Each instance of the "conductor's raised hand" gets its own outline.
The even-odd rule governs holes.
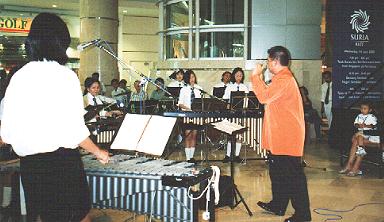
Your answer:
[[[263,64],[257,63],[252,73],[251,78],[254,79],[252,78],[257,78],[257,77],[263,80],[263,71],[264,67]]]

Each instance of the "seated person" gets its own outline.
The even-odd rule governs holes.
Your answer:
[[[116,101],[117,100],[100,95],[99,96],[100,88],[100,81],[94,78],[87,78],[84,84],[85,88],[84,93],[84,107],[86,107],[89,105],[93,106],[107,104],[116,103]],[[96,116],[96,118],[99,117],[109,117],[122,115],[123,113],[119,110],[105,111],[103,108]],[[95,118],[90,121],[95,121],[97,120]]]
[[[112,98],[119,102],[117,103],[121,103],[126,104],[124,103],[126,100],[126,91],[123,89],[119,87],[119,80],[117,79],[112,79],[111,81],[111,85],[113,88],[112,92],[111,93]]]
[[[183,69],[180,69],[176,71],[169,76],[170,79],[172,79],[172,82],[168,84],[168,87],[183,87],[185,85],[184,78],[184,73]]]
[[[366,155],[365,146],[372,144],[380,144],[380,137],[375,135],[370,135],[376,128],[377,123],[377,119],[372,113],[372,108],[370,102],[363,102],[360,107],[361,112],[356,118],[354,124],[358,131],[352,138],[352,145],[351,147],[348,161],[344,169],[340,170],[339,173],[343,174],[347,174],[347,176],[351,176],[362,175],[362,171],[360,169],[362,158]]]
[[[156,87],[156,91],[155,89],[151,94],[150,99],[153,100],[164,100],[168,99],[168,98],[165,93],[165,92],[158,87]],[[159,77],[155,81],[156,84],[164,88],[164,79],[163,79]]]
[[[309,94],[307,88],[303,86],[299,87],[299,89],[302,97],[304,112],[305,123],[313,123],[314,125],[316,136],[317,141],[319,141],[321,138],[320,126],[321,122],[320,116],[319,116],[317,111],[312,107],[312,103],[310,99],[309,98]]]
[[[214,89],[217,88],[224,88],[225,91],[226,88],[228,84],[229,86],[231,78],[231,73],[228,71],[224,71],[226,72],[222,73],[221,82],[216,84],[213,88],[212,93],[214,96]],[[223,95],[221,96],[217,95],[215,96],[222,97]]]
[[[130,102],[131,101],[142,101],[146,99],[147,97],[146,93],[145,92],[141,85],[139,80],[137,80],[134,82],[134,86],[135,90],[131,92]]]

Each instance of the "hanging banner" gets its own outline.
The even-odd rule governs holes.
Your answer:
[[[27,33],[29,32],[32,21],[32,19],[30,18],[17,18],[2,16],[0,16],[0,32],[6,32],[23,33]]]
[[[383,33],[384,13],[384,0],[335,0],[333,1],[328,1],[331,15],[331,32],[333,40],[333,61],[332,70],[333,92],[333,107],[337,108],[346,107],[358,101],[362,98],[371,101],[378,101],[383,100],[383,83],[377,81],[382,77],[383,53],[384,37]]]

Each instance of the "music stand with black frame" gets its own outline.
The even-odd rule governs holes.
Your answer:
[[[249,215],[249,216],[253,216],[253,214],[245,201],[245,200],[238,189],[234,179],[235,170],[234,169],[235,148],[236,144],[236,137],[237,135],[242,133],[247,130],[247,127],[244,127],[238,130],[234,131],[230,134],[227,132],[220,130],[216,128],[211,124],[206,124],[213,128],[227,135],[231,138],[231,145],[230,166],[230,176],[232,180],[232,191],[233,197],[232,202],[231,209],[233,209],[241,203],[243,203]]]

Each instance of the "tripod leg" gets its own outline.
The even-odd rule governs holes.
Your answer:
[[[234,183],[234,190],[236,194],[240,197],[240,199],[237,203],[236,201],[236,205],[234,206],[236,206],[240,203],[242,202],[244,205],[249,215],[249,216],[253,216],[253,214],[249,208],[247,204],[241,194],[236,185]]]

